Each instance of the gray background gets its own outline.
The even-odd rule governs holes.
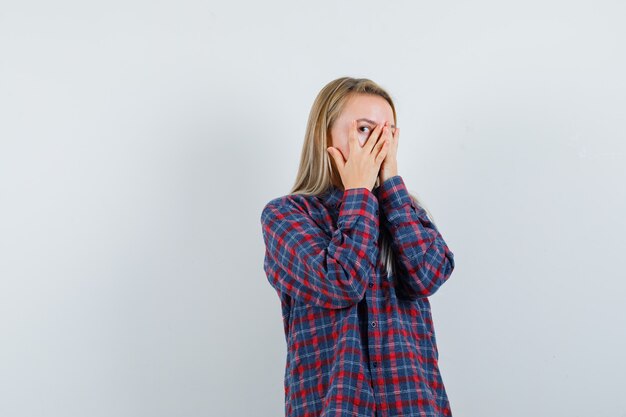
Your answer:
[[[268,199],[287,194],[295,176],[308,112],[316,94],[329,80],[346,75],[371,78],[389,90],[396,102],[400,127],[399,174],[430,210],[458,263],[451,279],[431,298],[442,371],[455,417],[547,416],[626,417],[624,390],[626,335],[624,255],[625,251],[626,69],[623,1],[416,2],[318,1],[314,3],[278,2],[125,1],[85,2],[57,1],[2,1],[0,10],[0,416],[283,416],[284,339],[278,297],[264,276],[260,213]]]

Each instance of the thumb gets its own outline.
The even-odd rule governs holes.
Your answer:
[[[344,171],[343,170],[345,163],[342,155],[338,150],[333,147],[328,147],[327,150],[333,159],[334,159],[337,166],[340,171]]]

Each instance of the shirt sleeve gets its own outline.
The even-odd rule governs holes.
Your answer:
[[[391,245],[394,252],[398,274],[398,284],[401,290],[411,298],[427,297],[435,293],[440,286],[449,278],[455,266],[454,255],[435,226],[428,218],[425,210],[412,199],[401,176],[397,175],[387,179],[380,185],[378,193],[380,203],[384,218],[383,222],[391,237]]]
[[[266,247],[264,268],[270,283],[277,291],[285,293],[294,299],[326,308],[343,308],[359,302],[364,296],[367,284],[376,264],[378,251],[379,220],[378,211],[378,198],[368,189],[364,187],[344,190],[340,204],[336,228],[331,235],[319,227],[307,212],[288,199],[282,200],[281,204],[268,203],[262,211],[261,220],[264,240]],[[275,263],[280,267],[276,271],[270,267]]]

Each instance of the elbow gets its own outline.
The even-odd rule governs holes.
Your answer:
[[[450,277],[454,268],[454,258],[452,252],[447,251],[441,258],[441,263],[429,271],[428,267],[425,268],[427,276],[425,281],[431,283],[426,289],[423,296],[426,297],[430,296],[437,292],[438,290]]]
[[[326,308],[339,309],[349,307],[359,303],[365,296],[367,285],[373,273],[374,265],[364,259],[363,262],[357,262],[357,264],[347,268],[339,264],[335,264],[335,267],[326,270],[324,276],[332,282],[335,286],[336,291],[330,294],[324,294],[319,300],[319,305]]]
[[[307,281],[303,286],[308,295],[303,301],[326,309],[343,309],[357,304],[364,298],[368,281],[372,272],[371,267],[367,267],[368,263],[363,263],[363,267],[359,265],[345,265],[327,257],[324,261],[318,262],[311,260],[307,268],[303,268],[300,275]]]
[[[342,309],[353,306],[362,300],[365,293],[364,287],[363,290],[351,289],[340,294],[329,294],[320,292],[310,301],[316,306],[327,309]]]
[[[408,269],[407,279],[402,283],[404,291],[410,299],[429,297],[435,294],[439,289],[450,277],[455,266],[454,255],[445,245],[429,252],[424,255],[421,261],[410,263],[415,266]]]

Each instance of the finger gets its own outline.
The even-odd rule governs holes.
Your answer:
[[[376,145],[373,150],[372,153],[376,155],[378,154],[383,146],[389,140],[381,134],[380,138],[376,144]]]
[[[382,135],[384,139],[390,141],[390,144],[393,137],[391,128],[388,123],[386,123],[383,129]]]
[[[345,162],[343,156],[340,151],[333,147],[328,147],[327,150],[335,162],[336,166],[340,173],[343,172],[344,166],[345,166]]]
[[[387,154],[387,152],[389,148],[389,143],[386,141],[381,141],[382,145],[375,159],[376,164],[380,166],[384,160]]]
[[[379,141],[376,146],[376,151],[379,151],[381,146],[382,146],[382,143],[387,142],[390,146],[392,142],[391,128],[387,125],[389,124],[385,123],[382,128],[382,130]]]
[[[400,129],[396,127],[394,133],[393,137],[394,137],[393,141],[394,147],[396,149],[396,153],[397,152],[400,134]]]
[[[364,146],[367,151],[371,153],[374,147],[377,143],[383,126],[380,124],[375,127],[375,128],[371,133],[369,137]]]

